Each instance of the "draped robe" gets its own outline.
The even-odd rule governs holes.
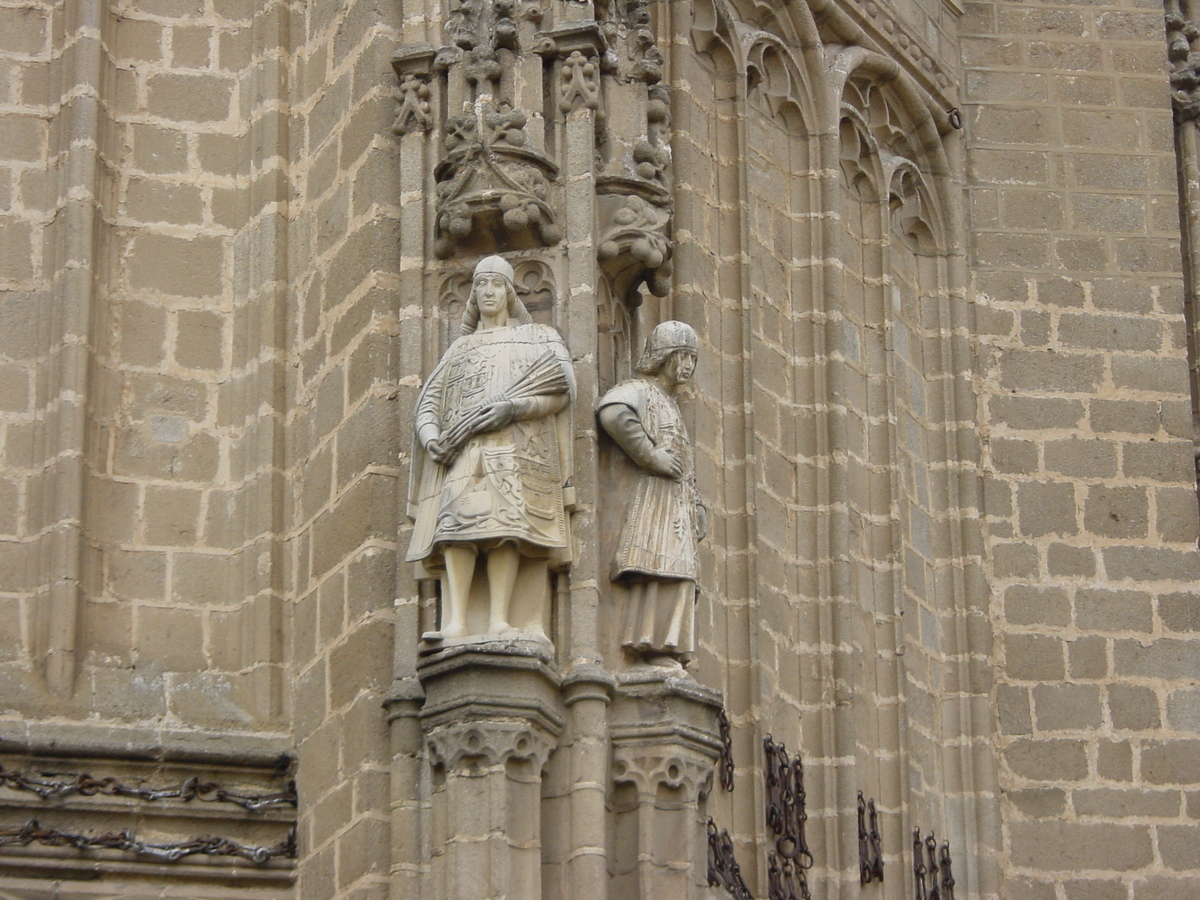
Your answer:
[[[697,573],[696,545],[702,512],[695,484],[694,450],[677,404],[657,383],[644,378],[616,384],[599,402],[598,411],[617,404],[629,410],[653,447],[669,450],[683,465],[679,480],[650,473],[641,460],[633,459],[641,467],[619,536],[611,576],[630,585],[630,605],[625,617],[623,644],[641,650],[658,650],[686,656],[693,649],[694,613]],[[612,435],[621,444],[621,435]]]
[[[525,556],[565,556],[569,544],[563,485],[569,475],[569,440],[566,409],[556,413],[519,420],[497,430],[468,437],[448,467],[429,459],[423,447],[414,448],[414,530],[407,559],[439,566],[442,546],[448,543],[474,544],[483,548],[514,541]],[[527,324],[475,332],[461,336],[451,345],[420,391],[415,417],[415,431],[432,422],[443,435],[452,429],[458,418],[481,404],[503,398],[516,400],[549,398],[561,400],[565,408],[573,391],[573,375],[568,352],[559,334],[547,325]],[[532,367],[544,369],[559,366],[559,382],[568,388],[552,393],[539,392],[536,385],[526,387],[526,392],[510,390]],[[544,358],[549,349],[552,358],[548,364]]]

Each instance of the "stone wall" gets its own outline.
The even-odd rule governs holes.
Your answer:
[[[288,528],[282,563],[292,610],[289,653],[292,666],[293,733],[299,764],[301,862],[297,892],[307,898],[381,898],[389,895],[389,766],[387,724],[382,704],[391,676],[391,609],[396,589],[396,524],[404,497],[397,465],[400,438],[395,386],[401,369],[395,342],[397,315],[405,300],[398,288],[398,194],[395,145],[389,129],[394,113],[389,59],[397,44],[400,8],[363,0],[348,5],[312,4],[290,11],[289,32],[295,39],[291,76],[288,262],[285,300],[279,326],[288,366],[283,378],[286,475],[282,505]]]
[[[0,844],[0,884],[15,897],[440,898],[493,875],[478,853],[541,876],[543,898],[701,894],[685,867],[705,814],[728,831],[753,896],[768,895],[763,739],[770,734],[805,761],[814,895],[911,897],[911,829],[950,841],[960,899],[1153,900],[1196,893],[1199,724],[1195,470],[1177,189],[1162,11],[1156,0],[1056,2],[658,0],[649,4],[651,43],[661,50],[669,103],[651,118],[652,82],[605,73],[597,99],[559,91],[571,52],[596,53],[591,3],[556,1],[547,19],[522,6],[511,91],[531,112],[530,145],[566,174],[550,188],[563,239],[520,237],[514,253],[537,317],[562,330],[577,362],[575,560],[553,578],[556,649],[511,681],[510,718],[536,707],[530,729],[484,730],[484,776],[449,705],[429,712],[419,675],[454,702],[452,661],[434,675],[417,639],[437,622],[437,588],[404,562],[412,400],[453,332],[472,255],[499,231],[456,248],[437,223],[434,188],[448,110],[467,82],[432,65],[450,6],[433,0],[129,0],[0,0],[0,761],[5,771],[165,786],[192,777],[249,792],[299,790],[261,815],[213,800],[125,801],[105,793],[50,802],[0,784],[0,830],[29,823],[92,834],[132,827],[167,843],[211,832],[262,849],[296,826],[296,856],[164,863],[120,851]],[[627,369],[649,327],[672,316],[694,324],[703,346],[695,391],[683,402],[711,523],[702,549],[696,685],[677,695],[634,684],[616,633],[623,596],[605,576],[616,522],[591,406]],[[671,187],[672,266],[646,276],[671,289],[633,303],[597,256],[610,208],[595,188],[644,142],[670,142],[655,176]],[[860,888],[854,810],[859,789],[880,808],[885,882]],[[709,788],[711,688],[720,691],[733,725],[734,791]],[[699,737],[665,777],[661,724]],[[639,4],[594,4],[613,23]]]
[[[986,517],[993,618],[998,636],[995,661],[1005,865],[1009,896],[1030,898],[1177,897],[1196,891],[1195,854],[1184,848],[1194,825],[1195,768],[1184,761],[1197,749],[1194,682],[1197,525],[1175,174],[1161,9],[1158,4],[971,3],[962,22],[972,257],[978,329],[980,415],[988,474]]]

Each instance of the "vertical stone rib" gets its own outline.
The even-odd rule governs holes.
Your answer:
[[[243,607],[243,670],[253,670],[258,716],[270,721],[283,713],[283,536],[285,532],[283,472],[285,468],[286,360],[289,196],[286,178],[272,178],[252,170],[244,197],[250,211],[243,232],[235,238],[233,283],[246,289],[233,297],[247,323],[239,331],[246,344],[236,357],[246,362],[246,371],[235,384],[234,423],[245,437],[233,445],[230,478],[245,490],[239,541],[241,592]],[[242,103],[261,97],[260,106],[242,111],[251,118],[246,141],[258,150],[251,163],[269,170],[284,167],[291,158],[287,117],[271,115],[263,106],[289,105],[286,58],[290,51],[289,11],[279,2],[253,18],[250,32],[251,56]],[[274,54],[275,65],[262,60]]]
[[[78,622],[81,588],[87,448],[86,432],[92,341],[101,274],[98,270],[105,232],[99,200],[101,131],[104,112],[100,92],[103,81],[104,53],[101,33],[107,6],[100,0],[81,0],[64,4],[66,42],[58,61],[61,128],[58,150],[58,211],[49,229],[46,271],[52,273],[47,312],[41,317],[46,358],[46,390],[39,400],[46,410],[45,442],[38,457],[53,485],[45,492],[44,529],[38,548],[40,599],[35,612],[37,652],[48,689],[61,697],[72,694],[77,668]]]

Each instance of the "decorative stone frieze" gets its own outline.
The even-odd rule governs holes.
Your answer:
[[[433,729],[426,735],[433,766],[465,774],[478,774],[484,770],[503,765],[510,760],[528,761],[540,770],[553,746],[553,735],[524,720],[478,719],[468,723],[444,725]]]

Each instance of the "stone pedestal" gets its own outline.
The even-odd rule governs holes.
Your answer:
[[[431,652],[417,669],[427,698],[420,716],[432,772],[432,865],[429,897],[439,900],[492,900],[541,897],[541,825],[540,802],[542,770],[563,726],[558,677],[550,667],[551,646],[544,641],[519,638],[510,640],[466,641]]]
[[[639,900],[701,897],[706,869],[703,805],[712,784],[713,772],[721,747],[716,717],[721,705],[720,694],[701,685],[688,676],[646,666],[619,678],[612,705],[612,808],[616,821],[611,896]]]

